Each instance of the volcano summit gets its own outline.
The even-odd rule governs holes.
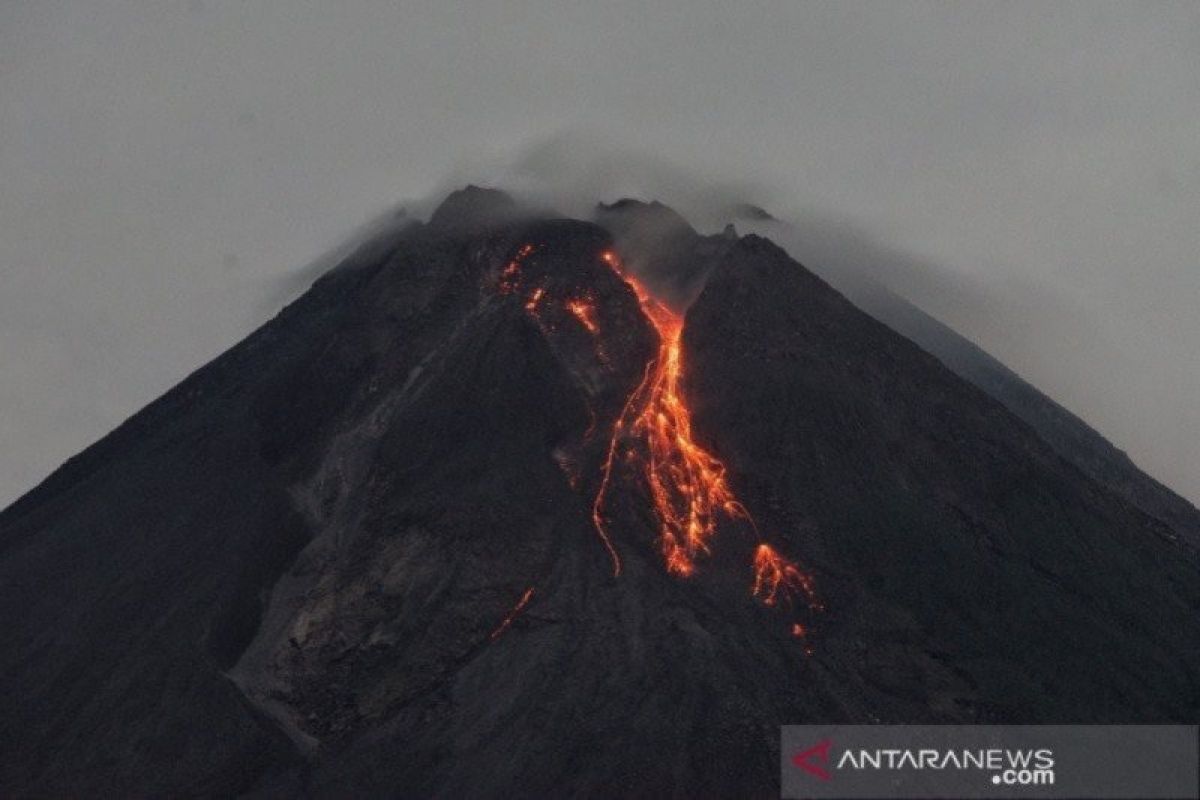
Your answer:
[[[372,237],[273,320],[75,458],[0,515],[0,706],[0,795],[771,797],[778,794],[779,725],[824,722],[1170,722],[1200,717],[1200,558],[1180,529],[1200,527],[1196,509],[1173,507],[1168,520],[1080,468],[1004,405],[856,306],[764,237],[702,236],[666,206],[622,200],[581,221],[527,211],[499,191],[470,188],[449,196],[426,223],[401,223]]]

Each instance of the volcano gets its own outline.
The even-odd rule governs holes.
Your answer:
[[[701,234],[664,205],[628,200],[601,207],[590,221],[530,211],[499,191],[471,187],[450,195],[427,222],[402,221],[367,240],[270,322],[76,457],[0,515],[0,796],[777,797],[780,724],[862,722],[1193,722],[1200,714],[1200,556],[1178,529],[1200,527],[1195,508],[1174,506],[1171,524],[1081,469],[1032,426],[899,333],[869,316],[765,237]]]

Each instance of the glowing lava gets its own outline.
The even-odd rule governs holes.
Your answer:
[[[567,310],[593,335],[598,335],[599,331],[599,327],[596,319],[596,312],[593,304],[589,298],[583,299],[572,299],[567,301],[566,306]]]
[[[709,553],[719,516],[744,520],[758,534],[752,519],[729,485],[723,463],[694,441],[690,411],[681,392],[683,317],[654,298],[634,277],[625,273],[614,253],[604,252],[601,258],[631,286],[643,311],[657,331],[660,340],[658,357],[648,365],[642,381],[630,396],[614,428],[604,465],[601,486],[593,505],[593,522],[614,559],[614,574],[620,573],[620,564],[606,530],[603,508],[618,450],[630,438],[642,446],[627,448],[626,455],[633,460],[641,459],[640,469],[650,493],[659,527],[659,545],[668,572],[685,577],[695,573],[697,559]],[[752,596],[773,607],[780,597],[800,591],[814,610],[820,609],[811,577],[764,542],[756,549]]]
[[[518,250],[516,254],[505,267],[500,276],[499,287],[502,294],[510,294],[516,289],[520,281],[522,264],[527,257],[533,253],[535,247],[531,244],[524,244]]]
[[[645,445],[644,473],[659,524],[659,544],[668,571],[681,577],[693,574],[696,559],[709,551],[709,541],[715,533],[718,513],[749,519],[728,485],[722,463],[693,441],[690,413],[679,388],[682,371],[682,317],[655,299],[632,277],[622,272],[614,254],[605,253],[603,258],[631,285],[642,309],[659,334],[659,355],[648,367],[644,378],[631,396],[613,432],[601,490],[594,508],[594,521],[603,533],[604,525],[601,511],[618,442],[631,436]]]
[[[762,540],[751,516],[730,487],[723,463],[694,440],[690,410],[681,391],[683,317],[653,297],[634,276],[626,273],[614,252],[604,252],[600,257],[631,287],[642,311],[659,335],[658,355],[647,364],[641,380],[626,400],[612,430],[592,511],[594,526],[611,558],[614,576],[621,575],[622,561],[609,533],[604,507],[619,463],[632,470],[648,491],[658,528],[657,541],[667,572],[684,578],[695,573],[698,560],[709,553],[720,519],[741,519],[760,541],[754,552],[751,597],[769,607],[790,606],[798,594],[812,611],[823,611],[811,576]],[[606,362],[594,298],[587,294],[566,299],[562,308],[595,338],[601,362]],[[534,245],[524,244],[498,277],[500,293],[511,294],[521,288],[523,263],[534,251]],[[540,318],[548,298],[544,287],[536,287],[526,295],[524,307],[545,333],[555,330]],[[534,591],[531,586],[490,638],[499,637],[528,604]],[[800,622],[792,622],[791,634],[802,639],[808,635],[808,627]],[[594,413],[584,440],[589,439],[596,423]],[[573,487],[578,481],[567,471]]]
[[[781,595],[788,596],[797,592],[802,593],[811,607],[816,611],[822,607],[816,595],[812,579],[792,562],[784,558],[766,543],[760,543],[756,550],[754,560],[754,579],[752,595],[768,606],[775,606]],[[804,636],[805,628],[798,623],[793,626],[793,635]]]
[[[545,293],[544,289],[539,287],[531,294],[525,305],[526,312],[536,315],[537,308]]]
[[[511,625],[516,618],[525,608],[531,600],[536,587],[529,587],[524,593],[517,603],[500,624],[490,635],[490,639],[494,641],[502,635]]]

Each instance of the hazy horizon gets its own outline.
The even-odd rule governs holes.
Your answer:
[[[716,225],[727,202],[757,202],[783,218],[818,219],[861,232],[898,259],[877,267],[886,283],[988,351],[1129,453],[1139,466],[1193,502],[1200,500],[1200,230],[1200,8],[1194,5],[992,4],[970,6],[748,3],[732,9],[717,3],[608,4],[526,3],[517,8],[449,3],[413,11],[385,3],[181,2],[149,7],[121,0],[0,6],[0,327],[0,508],[269,317],[308,275],[303,268],[386,208],[415,198],[415,208],[467,181],[542,192],[567,212],[630,194],[674,204],[702,227]]]

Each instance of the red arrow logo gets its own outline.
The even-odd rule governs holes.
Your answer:
[[[826,739],[816,745],[793,756],[792,763],[823,781],[830,781],[832,776],[830,772],[821,766],[810,762],[810,758],[827,765],[829,758],[829,752],[832,746],[832,739]]]

